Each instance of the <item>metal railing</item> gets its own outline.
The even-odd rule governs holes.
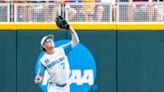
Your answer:
[[[162,2],[157,2],[151,3],[147,2],[137,3],[120,2],[115,4],[117,5],[113,5],[109,3],[66,3],[65,5],[58,3],[26,3],[28,4],[22,3],[0,3],[0,22],[54,22],[57,15],[61,15],[65,17],[67,21],[72,22],[121,22],[164,22],[164,3]]]
[[[10,5],[8,4],[4,4],[0,3],[0,22],[10,22]]]

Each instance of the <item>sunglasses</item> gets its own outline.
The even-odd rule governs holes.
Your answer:
[[[47,38],[45,42],[50,43],[48,42],[53,42],[53,39],[48,38],[48,40]]]

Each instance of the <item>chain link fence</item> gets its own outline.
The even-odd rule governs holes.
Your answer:
[[[58,15],[61,15],[61,6],[60,4],[48,3],[50,4],[42,3],[29,3],[27,4],[15,4],[14,7],[15,7],[14,9],[15,13],[14,11],[15,16],[14,19],[15,17],[15,22],[53,22],[55,21],[55,17]]]
[[[118,3],[117,8],[117,22],[163,22],[163,3],[149,3],[143,2],[141,3]]]
[[[66,19],[70,22],[111,22],[112,20],[112,6],[111,4],[97,3],[69,3],[71,4],[66,4],[65,11],[66,15]]]
[[[10,5],[8,4],[4,4],[0,3],[0,22],[10,22]]]
[[[50,3],[4,3],[0,3],[0,22],[54,22],[57,15],[61,15],[65,17],[68,22],[164,22],[164,3],[162,2],[156,2],[152,3],[146,2],[138,2],[132,3],[124,2],[120,2],[115,5],[113,5],[109,3],[66,3],[65,5],[60,3],[48,2]]]

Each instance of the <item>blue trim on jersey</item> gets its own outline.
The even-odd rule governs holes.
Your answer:
[[[39,55],[36,62],[35,73],[36,75],[38,72],[40,59],[44,56],[45,52],[46,51],[42,51]],[[42,86],[42,89],[45,91],[43,92],[47,92],[47,85],[45,86],[42,85],[42,81],[37,85]]]
[[[46,51],[42,51],[38,57],[36,61],[36,65],[37,65],[35,68],[35,74],[38,74],[39,67],[40,59],[44,56],[45,52]]]
[[[46,68],[39,60],[39,65],[37,73],[37,75],[42,75],[43,76]]]

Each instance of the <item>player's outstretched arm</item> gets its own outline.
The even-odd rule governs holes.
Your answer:
[[[78,36],[76,32],[73,28],[71,25],[69,30],[70,30],[71,37],[72,35],[71,43],[72,47],[75,47],[79,42],[80,41]]]

